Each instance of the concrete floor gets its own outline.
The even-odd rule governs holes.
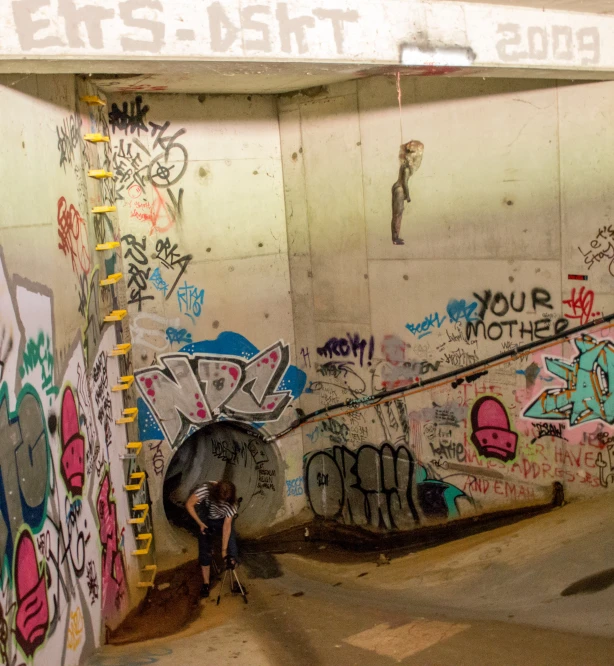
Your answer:
[[[92,666],[139,666],[146,663],[167,666],[206,664],[248,666],[388,665],[398,663],[414,666],[551,666],[613,666],[614,657],[614,584],[597,592],[560,596],[563,590],[580,579],[614,567],[614,494],[599,499],[570,505],[541,516],[397,559],[385,564],[375,558],[369,563],[335,564],[312,561],[291,554],[277,557],[284,575],[278,578],[249,580],[248,606],[239,597],[223,596],[219,608],[213,600],[203,603],[201,617],[180,636],[121,648],[106,648],[87,662]],[[614,577],[605,573],[603,587]]]

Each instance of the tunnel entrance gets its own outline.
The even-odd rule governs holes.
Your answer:
[[[221,422],[204,427],[187,438],[174,454],[165,476],[163,491],[164,506],[167,517],[172,524],[196,533],[196,525],[183,506],[196,487],[206,481],[228,480],[236,485],[239,504],[236,530],[242,537],[253,537],[263,534],[274,519],[283,502],[281,486],[279,454],[275,446],[267,443],[257,431],[249,427],[225,422]]]

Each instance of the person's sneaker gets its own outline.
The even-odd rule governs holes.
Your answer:
[[[203,598],[208,598],[210,593],[210,585],[206,584],[203,583],[201,587],[200,596],[201,600]]]

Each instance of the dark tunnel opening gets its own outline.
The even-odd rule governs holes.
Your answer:
[[[280,462],[277,447],[265,441],[258,431],[247,426],[224,421],[206,426],[189,436],[176,451],[166,473],[163,488],[163,500],[166,516],[173,525],[186,529],[196,535],[196,525],[185,509],[185,503],[196,487],[206,481],[230,480],[237,487],[238,513],[236,524],[237,533],[244,538],[260,536],[265,533],[283,504],[282,488],[283,480],[280,475]]]

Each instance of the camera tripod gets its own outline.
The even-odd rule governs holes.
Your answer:
[[[223,577],[220,584],[216,605],[220,605],[221,596],[227,578],[230,571],[230,592],[234,594],[233,583],[235,583],[246,605],[248,602],[245,589],[239,579],[235,567],[230,568],[226,566]],[[212,562],[215,575],[220,578],[220,570],[214,558]]]

